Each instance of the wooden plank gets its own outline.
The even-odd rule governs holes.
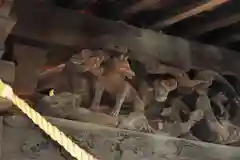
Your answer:
[[[7,122],[7,125],[4,117],[3,139],[3,143],[2,154],[1,160],[22,159],[46,160],[64,160],[66,159],[60,155],[59,151],[59,147],[53,143],[50,139],[45,137],[45,136],[42,132],[32,125],[28,125],[27,123],[24,124],[23,120],[18,118],[20,116],[12,116],[12,122]],[[26,121],[28,119],[24,117]]]
[[[114,47],[112,46],[126,47],[129,49],[129,53],[132,58],[144,63],[153,63],[159,60],[186,69],[193,67],[200,68],[206,68],[215,70],[224,73],[230,73],[235,74],[240,77],[240,53],[235,51],[219,48],[209,45],[205,45],[185,40],[181,38],[170,36],[152,31],[151,30],[141,29],[118,22],[115,22],[94,17],[95,16],[85,15],[73,11],[55,7],[50,7],[38,4],[29,6],[29,10],[24,9],[32,2],[25,4],[23,2],[19,5],[24,5],[23,10],[17,7],[18,15],[18,24],[14,27],[13,34],[18,37],[23,37],[30,40],[45,43],[45,47],[50,47],[56,44],[69,47],[77,51],[87,48],[91,49],[95,48]]]
[[[155,30],[159,30],[169,26],[178,22],[196,15],[201,13],[207,11],[211,10],[229,1],[230,0],[208,0],[210,1],[203,2],[199,4],[192,5],[182,12],[178,14],[160,21],[161,22],[158,22],[151,27],[149,27]]]
[[[124,17],[130,17],[130,16],[138,13],[142,11],[151,10],[155,10],[161,8],[165,5],[165,1],[159,0],[142,0],[135,3],[136,4],[131,5],[125,9],[124,9],[123,13]]]
[[[111,160],[115,159],[120,160],[144,160],[142,159],[154,160],[158,159],[165,160],[187,159],[188,160],[200,160],[204,159],[209,160],[225,160],[227,159],[232,160],[236,159],[240,156],[238,147],[232,147],[201,142],[184,140],[165,136],[161,134],[156,135],[137,132],[115,128],[106,127],[104,126],[62,119],[47,117],[49,121],[61,129],[65,133],[73,139],[78,145],[97,157],[100,160]],[[4,135],[3,140],[4,144],[3,149],[3,160],[18,159],[34,159],[38,160],[55,159],[59,160],[68,159],[73,159],[62,149],[61,149],[52,141],[39,130],[35,127],[27,126],[23,124],[23,127],[9,124],[11,125],[4,125]],[[22,121],[22,118],[15,116],[11,123],[15,121]],[[12,144],[8,142],[12,140]],[[28,121],[30,120],[24,117]]]
[[[76,139],[76,141],[81,147],[84,137],[88,144],[94,144],[89,149],[90,152],[95,155],[101,159],[114,159],[111,157],[117,153],[115,152],[111,152],[109,148],[114,146],[116,142],[120,146],[122,154],[120,156],[120,160],[139,159],[167,159],[171,160],[180,159],[198,160],[207,159],[220,159],[218,160],[233,159],[239,156],[239,151],[238,147],[232,147],[207,143],[186,140],[169,137],[161,134],[148,134],[126,130],[116,128],[112,128],[88,123],[85,123],[62,119],[48,117],[47,119],[55,125],[59,127],[66,133],[70,135]],[[129,150],[131,154],[126,157],[124,156]],[[101,147],[102,144],[106,144],[104,146]],[[111,145],[107,145],[109,142]],[[122,139],[119,141],[117,140]]]

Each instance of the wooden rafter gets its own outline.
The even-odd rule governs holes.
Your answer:
[[[240,20],[240,13],[236,13],[238,14],[234,14],[230,16],[228,16],[224,18],[211,22],[209,22],[205,24],[202,26],[197,27],[197,28],[192,29],[186,33],[184,33],[184,36],[189,38],[193,38],[201,35],[207,32],[213,31],[213,30],[229,26],[239,22]]]
[[[215,42],[214,43],[214,44],[223,45],[223,46],[228,44],[231,43],[235,42],[240,41],[240,33],[236,33],[234,34],[233,34],[223,37]]]
[[[45,6],[42,4],[38,4],[27,10],[25,5],[23,5],[22,9],[17,9],[18,13],[18,20],[22,23],[17,23],[13,30],[12,35],[16,37],[21,37],[32,42],[40,42],[44,44],[45,48],[51,48],[54,46],[65,46],[75,51],[79,51],[88,48],[99,48],[119,46],[120,47],[126,47],[132,52],[129,52],[130,56],[140,62],[145,63],[160,61],[180,67],[184,69],[189,69],[190,67],[199,68],[208,68],[223,73],[232,73],[238,75],[240,78],[240,73],[239,69],[240,65],[240,56],[239,52],[234,51],[184,40],[184,39],[163,34],[158,33],[150,30],[137,28],[123,23],[119,23],[90,16],[64,9],[50,6]]]
[[[230,0],[211,0],[209,1],[195,5],[192,6],[186,10],[182,12],[181,13],[168,18],[162,21],[158,22],[151,27],[152,28],[156,30],[161,29],[165,27],[169,26],[185,19],[189,18],[193,16],[201,13],[205,11],[211,10],[216,7],[221,5],[229,1]]]

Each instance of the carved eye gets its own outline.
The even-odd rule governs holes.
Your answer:
[[[90,58],[91,54],[92,56],[92,51],[87,49],[83,49],[85,50],[82,50],[81,54],[84,59],[86,58]]]

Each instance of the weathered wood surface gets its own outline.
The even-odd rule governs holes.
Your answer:
[[[15,25],[15,21],[13,17],[10,16],[10,13],[13,5],[13,1],[11,0],[5,0],[1,6],[0,7],[0,58],[1,58],[4,52],[4,44],[6,39],[8,35],[11,31],[12,27]]]
[[[4,81],[6,83],[10,85],[12,85],[14,81],[15,77],[15,64],[12,62],[1,60],[0,61],[0,79]],[[12,103],[11,102],[0,97],[0,112],[5,111],[12,106]],[[0,118],[0,126],[1,124],[1,116]],[[0,130],[0,135],[1,133],[1,128]],[[0,143],[2,143],[1,141],[0,139]]]
[[[40,68],[41,67],[46,64],[47,59],[46,54],[47,56],[47,51],[42,49],[25,45],[17,44],[15,44],[13,49],[14,61],[17,62],[15,80],[13,84],[13,88],[15,92],[19,95],[32,95],[37,86],[38,82],[38,72]]]
[[[38,160],[64,160],[64,159],[60,154],[58,150],[51,141],[47,138],[45,136],[42,132],[29,123],[26,119],[20,118],[17,116],[13,116],[9,118],[4,117],[3,137],[3,141],[2,154],[1,160],[15,160],[13,159],[22,160],[29,160],[33,159]]]
[[[238,69],[240,64],[240,56],[239,52],[229,50],[187,41],[181,38],[166,35],[149,30],[141,29],[130,26],[123,23],[106,20],[87,15],[85,15],[69,10],[53,7],[45,6],[42,4],[34,4],[30,2],[26,4],[20,0],[21,3],[17,0],[17,5],[18,23],[14,28],[13,35],[37,42],[44,42],[46,48],[47,47],[54,45],[64,46],[72,48],[76,51],[86,48],[97,48],[117,46],[128,47],[132,57],[140,61],[145,62],[150,59],[154,61],[157,59],[185,68],[193,67],[206,68],[226,73],[236,73],[240,78],[240,70]],[[24,9],[21,5],[25,5]]]
[[[160,135],[144,134],[142,133],[112,128],[86,123],[77,122],[73,121],[48,117],[48,120],[60,128],[71,137],[82,147],[98,157],[101,160],[130,160],[128,159],[137,160],[142,160],[146,159],[151,160],[177,160],[175,159],[184,160],[200,160],[204,159],[209,160],[234,160],[240,157],[239,148],[218,145],[199,142],[194,141],[190,141],[167,137]],[[5,145],[3,147],[3,160],[7,160],[15,158],[20,159],[33,159],[38,160],[55,158],[60,160],[64,158],[59,154],[59,146],[54,144],[35,127],[31,126],[26,120],[24,123],[23,119],[15,116],[14,118],[4,118],[4,135],[3,140]],[[68,157],[67,159],[71,159],[66,153],[62,151],[62,154]],[[10,139],[13,143],[8,143]],[[20,119],[22,123],[19,123]],[[11,154],[8,154],[10,150]]]

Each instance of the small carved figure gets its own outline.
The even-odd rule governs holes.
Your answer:
[[[134,111],[138,111],[143,112],[144,110],[144,104],[140,98],[137,92],[129,82],[125,80],[125,76],[126,77],[130,79],[136,74],[131,70],[128,60],[128,57],[124,57],[122,54],[120,57],[114,57],[110,59],[103,66],[98,68],[98,71],[91,71],[93,70],[89,71],[94,74],[97,78],[95,85],[95,93],[92,104],[90,108],[94,110],[98,110],[99,108],[103,92],[105,90],[116,97],[116,103],[112,112],[111,115],[116,116],[118,116],[119,113],[123,103],[126,102],[132,102],[134,106]]]

